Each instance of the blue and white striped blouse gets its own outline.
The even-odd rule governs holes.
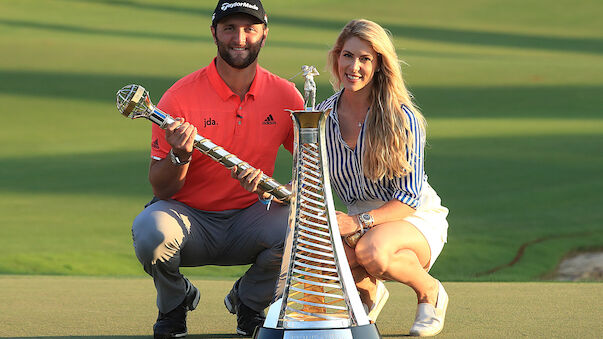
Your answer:
[[[427,177],[424,171],[424,156],[425,136],[413,112],[405,106],[401,106],[409,119],[410,128],[413,134],[416,155],[412,161],[413,171],[408,175],[391,179],[384,178],[375,183],[364,176],[362,166],[362,156],[364,148],[365,123],[362,127],[355,149],[351,149],[343,139],[340,131],[337,110],[337,104],[342,91],[340,91],[318,105],[316,109],[323,110],[333,108],[326,122],[326,141],[330,175],[331,184],[341,200],[349,207],[359,201],[372,201],[379,200],[385,202],[396,199],[416,209],[419,205],[423,183],[427,181]]]

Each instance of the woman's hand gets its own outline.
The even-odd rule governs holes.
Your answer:
[[[345,213],[336,210],[336,216],[341,236],[346,236],[356,232],[362,227],[357,217],[355,216],[350,216]]]

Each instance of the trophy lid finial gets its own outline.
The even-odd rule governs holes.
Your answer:
[[[314,66],[303,65],[301,68],[303,73],[303,77],[305,78],[304,87],[304,101],[306,110],[313,111],[315,106],[316,84],[313,77],[320,74]]]

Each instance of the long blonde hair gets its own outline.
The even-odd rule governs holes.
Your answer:
[[[351,20],[342,30],[333,48],[329,51],[327,63],[331,73],[331,83],[336,91],[341,89],[341,80],[338,70],[338,60],[344,44],[350,37],[357,37],[369,43],[378,55],[379,64],[372,80],[372,87],[369,99],[371,103],[367,119],[365,139],[365,148],[363,156],[363,171],[368,178],[374,181],[378,181],[385,177],[389,179],[405,176],[413,170],[412,165],[419,155],[415,153],[414,137],[410,129],[409,120],[401,106],[404,105],[414,113],[421,129],[425,132],[426,124],[425,120],[419,109],[415,106],[403,80],[399,60],[389,33],[378,24],[365,19]]]

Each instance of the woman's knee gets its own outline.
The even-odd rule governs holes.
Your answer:
[[[388,277],[391,270],[399,271],[408,268],[413,268],[420,264],[418,256],[412,249],[404,248],[395,248],[385,243],[378,243],[369,238],[359,240],[355,251],[357,260],[360,265],[364,267],[369,274],[376,277]]]
[[[365,269],[371,276],[382,276],[388,271],[391,254],[388,250],[386,246],[379,246],[373,242],[369,241],[362,241],[362,238],[358,243],[355,249],[356,262]]]

